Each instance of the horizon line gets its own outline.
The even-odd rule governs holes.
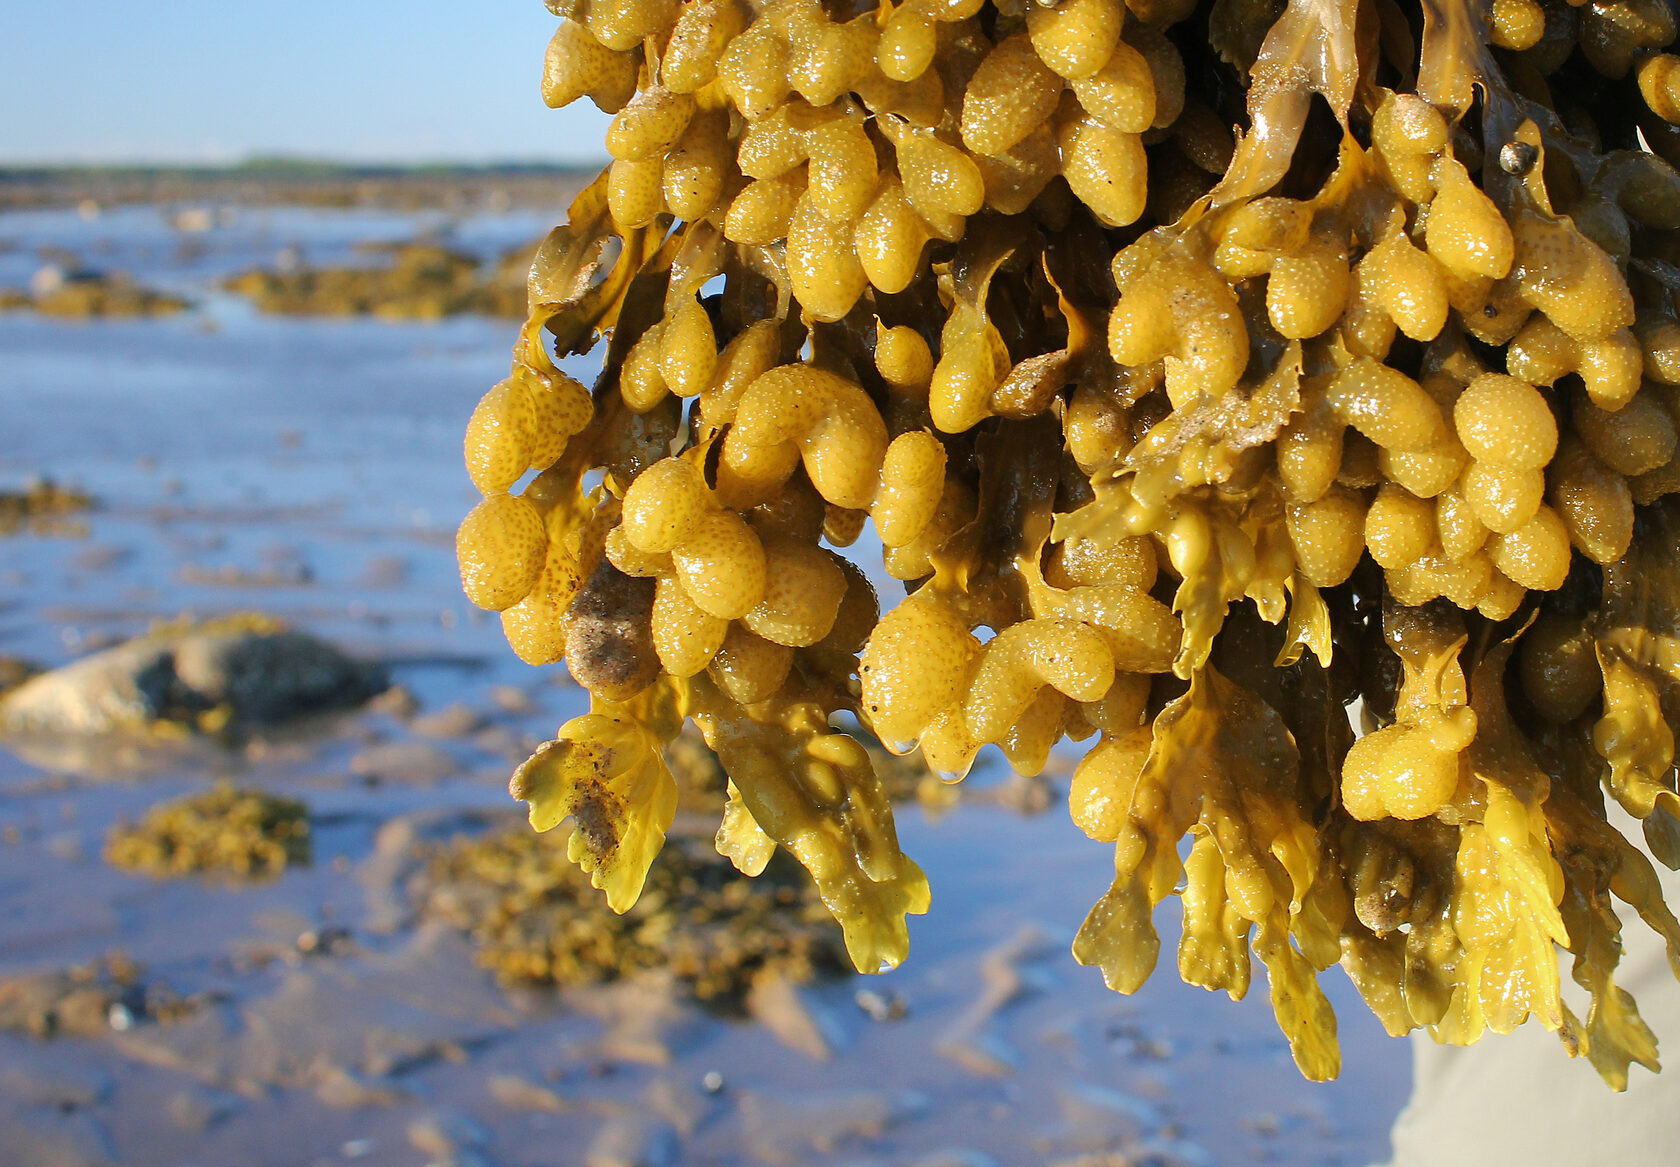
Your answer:
[[[598,169],[611,161],[603,150],[599,157],[484,157],[418,156],[404,157],[265,152],[254,152],[235,158],[112,157],[101,159],[77,158],[11,158],[0,156],[0,176],[34,172],[109,171],[168,171],[235,172],[253,170],[413,170],[440,169],[463,170],[549,169],[568,170]]]

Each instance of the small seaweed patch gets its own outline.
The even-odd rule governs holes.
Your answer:
[[[61,486],[48,479],[35,479],[19,490],[0,490],[0,536],[15,534],[27,530],[34,533],[49,533],[65,529],[69,524],[69,516],[89,510],[94,504],[92,497],[78,490]]]
[[[390,319],[432,319],[465,313],[512,317],[524,314],[527,305],[523,269],[505,263],[486,274],[474,258],[432,245],[412,244],[393,248],[391,266],[378,268],[310,268],[289,272],[253,269],[233,276],[224,285],[228,290],[249,297],[260,312],[285,315],[372,316]]]
[[[148,810],[136,825],[118,825],[109,835],[103,855],[112,865],[162,878],[207,872],[240,879],[274,879],[289,866],[309,864],[311,857],[311,839],[306,807],[301,802],[222,783],[208,792],[160,804]]]
[[[609,981],[641,970],[668,969],[693,997],[723,1011],[738,1009],[756,974],[768,967],[796,983],[845,973],[849,968],[840,932],[797,862],[779,854],[758,878],[745,877],[713,849],[709,837],[673,836],[651,868],[640,900],[624,915],[615,915],[568,856],[564,831],[541,835],[520,827],[477,838],[459,838],[433,851],[419,897],[429,913],[468,932],[479,947],[479,960],[505,983],[576,985]]]
[[[192,306],[190,302],[174,295],[141,285],[123,273],[77,272],[51,280],[34,294],[18,289],[0,289],[0,311],[34,310],[44,315],[67,318],[152,317],[176,314]]]

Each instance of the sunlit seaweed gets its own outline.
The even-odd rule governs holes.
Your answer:
[[[1614,980],[1622,899],[1680,955],[1680,933],[1644,857],[1605,822],[1604,793],[1643,820],[1655,855],[1680,864],[1672,727],[1680,722],[1679,336],[1673,242],[1680,225],[1680,68],[1671,9],[1655,1],[1430,0],[1416,9],[1343,0],[921,0],[873,9],[796,0],[557,0],[543,94],[552,107],[586,96],[611,115],[610,165],[538,252],[511,372],[473,412],[464,452],[483,501],[460,527],[462,582],[530,664],[566,662],[593,702],[513,776],[539,831],[573,820],[568,850],[617,911],[634,904],[679,801],[662,749],[692,720],[729,775],[718,850],[753,874],[781,847],[808,867],[860,970],[891,968],[907,955],[905,915],[928,909],[927,880],[899,849],[889,799],[865,750],[831,726],[841,712],[953,778],[989,743],[1032,774],[1059,741],[1096,739],[1073,778],[1070,811],[1087,834],[1116,846],[1116,877],[1074,941],[1074,955],[1129,993],[1156,964],[1155,904],[1180,896],[1184,979],[1242,997],[1257,954],[1298,1065],[1315,1080],[1339,1072],[1334,1017],[1315,974],[1340,960],[1386,1027],[1464,1044],[1535,1017],[1621,1089],[1632,1062],[1656,1068],[1655,1040]],[[883,618],[865,577],[838,554],[871,523],[909,596]],[[599,378],[588,390],[554,363],[605,339]],[[1579,1018],[1559,998],[1559,947],[1593,1002]]]
[[[410,244],[391,249],[391,264],[377,267],[303,268],[292,271],[253,269],[228,278],[225,288],[249,297],[261,312],[286,315],[373,316],[388,319],[432,319],[468,313],[515,317],[525,314],[524,276],[529,264],[529,249],[518,249],[487,273],[474,258],[436,245]]]
[[[309,864],[312,852],[310,827],[306,808],[301,802],[221,782],[210,791],[154,806],[137,823],[115,826],[106,841],[104,858],[115,866],[161,878],[204,873],[243,879],[272,879],[290,866]]]

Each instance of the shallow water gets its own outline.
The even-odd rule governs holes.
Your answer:
[[[913,956],[902,970],[804,991],[765,1009],[778,1026],[705,1017],[648,983],[565,995],[502,992],[474,965],[460,937],[419,926],[405,913],[403,834],[443,836],[513,812],[504,786],[513,762],[584,704],[562,671],[524,667],[504,645],[497,621],[467,605],[454,574],[453,526],[477,497],[460,465],[460,432],[478,394],[505,371],[512,326],[483,318],[420,324],[260,317],[211,286],[216,277],[296,245],[312,263],[344,262],[358,240],[398,240],[440,226],[437,215],[244,209],[198,236],[173,231],[166,208],[127,208],[88,222],[67,211],[0,215],[0,285],[26,282],[48,245],[195,298],[196,310],[164,320],[69,322],[0,314],[0,489],[44,472],[100,498],[82,536],[0,540],[0,652],[58,664],[183,612],[270,611],[363,655],[386,659],[428,712],[459,702],[482,715],[482,730],[439,739],[375,711],[237,757],[209,752],[164,760],[0,751],[0,912],[0,976],[60,967],[121,948],[181,992],[214,991],[220,1002],[186,1023],[44,1042],[0,1032],[0,1146],[23,1150],[22,1163],[633,1163],[632,1146],[646,1163],[1031,1164],[1114,1150],[1137,1162],[1363,1164],[1387,1153],[1387,1128],[1409,1088],[1406,1045],[1386,1039],[1336,971],[1324,976],[1342,1021],[1343,1079],[1325,1087],[1300,1081],[1259,987],[1240,1005],[1179,985],[1172,976],[1173,904],[1161,914],[1165,966],[1136,998],[1118,998],[1067,954],[1073,931],[1113,874],[1107,847],[1087,841],[1058,809],[1030,817],[975,802],[932,821],[913,807],[901,813],[901,838],[934,883],[934,911],[912,923]],[[110,824],[225,774],[307,799],[317,822],[315,865],[258,888],[152,881],[107,868],[97,856]],[[506,215],[458,223],[453,242],[488,255],[541,233],[533,215]],[[300,957],[295,937],[329,922],[349,927],[353,942],[334,956]],[[852,999],[860,988],[905,1002],[903,1020],[873,1022]],[[508,687],[528,695],[531,712],[505,712]]]

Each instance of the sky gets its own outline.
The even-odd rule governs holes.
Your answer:
[[[601,144],[607,120],[585,99],[562,111],[547,110],[538,93],[544,49],[558,22],[540,0],[286,0],[276,5],[227,0],[0,0],[0,164],[105,162],[226,163],[257,154],[387,162],[589,161],[605,157]]]

